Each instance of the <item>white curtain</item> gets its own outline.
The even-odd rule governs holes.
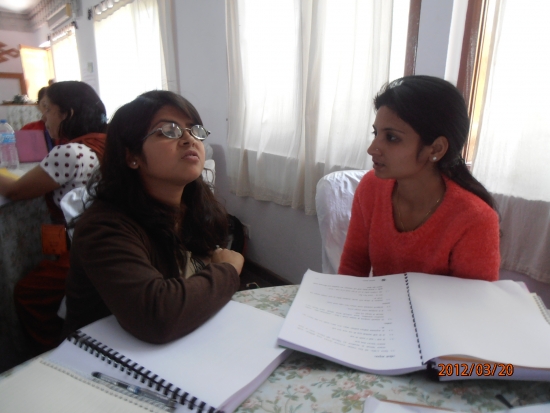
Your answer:
[[[479,143],[475,159],[473,173],[492,192],[521,197],[526,199],[550,201],[550,82],[548,78],[550,71],[550,2],[546,0],[525,0],[520,2],[513,0],[502,0],[501,4],[489,75],[487,94],[480,126]]]
[[[76,80],[81,81],[81,76],[78,52],[74,27],[70,27],[52,35],[51,47],[52,51],[55,79],[57,82],[62,81]]]
[[[505,218],[501,223],[502,236],[501,243],[502,268],[526,274],[540,281],[550,283],[550,260],[549,256],[550,234],[550,122],[550,83],[547,76],[550,72],[550,26],[548,18],[550,14],[550,3],[546,0],[501,0],[487,86],[486,100],[480,122],[479,143],[472,173],[495,195],[500,212]]]
[[[226,2],[227,15],[230,107],[228,146],[228,171],[235,194],[305,209],[307,214],[315,214],[315,187],[320,178],[330,172],[341,169],[368,169],[372,165],[367,153],[374,116],[372,100],[383,84],[389,81],[393,1],[381,0],[231,0]]]
[[[156,0],[135,0],[117,10],[111,15],[99,21],[94,21],[94,29],[97,58],[100,95],[106,107],[108,116],[112,116],[118,107],[134,99],[140,94],[146,91],[163,88],[163,83],[167,84],[163,66],[164,56],[159,26],[159,14]]]

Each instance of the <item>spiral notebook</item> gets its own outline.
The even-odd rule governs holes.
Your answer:
[[[91,378],[92,372],[98,372],[130,384],[150,389],[178,401],[177,410],[214,413],[220,411],[230,413],[246,400],[291,352],[276,345],[277,335],[285,319],[272,314],[231,300],[223,309],[191,334],[167,344],[159,345],[146,343],[137,339],[122,329],[113,316],[97,321],[74,333],[49,355],[48,361],[60,367],[73,371],[86,378]]]

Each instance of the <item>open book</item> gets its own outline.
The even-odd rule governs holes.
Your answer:
[[[231,301],[197,330],[184,337],[164,345],[150,344],[139,340],[122,329],[113,315],[91,324],[72,335],[48,356],[48,361],[59,367],[78,373],[82,377],[92,379],[92,373],[97,372],[123,382],[157,392],[177,401],[177,410],[209,412],[220,410],[229,413],[236,409],[273,371],[292,352],[276,346],[277,335],[283,323],[283,318],[247,305]]]
[[[525,374],[520,379],[550,380],[550,322],[530,293],[514,281],[490,282],[416,273],[399,274],[380,277],[357,277],[322,274],[308,271],[303,279],[296,297],[287,315],[278,339],[280,345],[315,355],[360,370],[378,374],[395,375],[426,369],[429,361],[438,357],[448,356],[454,359],[464,357],[476,360],[473,369],[464,372],[459,368],[459,378],[514,378],[514,369],[535,369],[539,374],[535,377]],[[484,365],[477,367],[480,362],[490,364],[490,368],[487,372]]]

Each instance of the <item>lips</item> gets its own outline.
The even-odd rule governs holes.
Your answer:
[[[379,161],[381,160],[373,158],[372,160],[373,162],[373,166],[374,168],[378,168],[384,166],[384,164]]]
[[[187,159],[198,160],[199,158],[199,153],[193,150],[187,150],[183,155],[181,159]]]

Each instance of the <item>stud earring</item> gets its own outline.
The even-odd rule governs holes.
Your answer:
[[[434,162],[437,161],[437,157],[433,156],[435,157],[432,158]]]

